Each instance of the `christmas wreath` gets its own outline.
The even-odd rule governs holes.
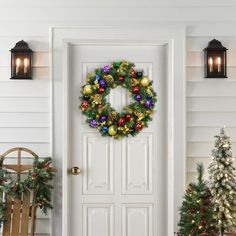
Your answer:
[[[31,191],[35,191],[35,200],[34,205],[40,208],[44,214],[47,214],[48,210],[52,209],[51,200],[51,195],[53,187],[50,182],[53,178],[54,175],[51,170],[50,166],[51,162],[51,158],[46,158],[40,161],[38,158],[35,158],[33,166],[33,169],[29,171],[27,176],[24,181],[20,181],[19,179],[15,180],[12,178],[11,174],[3,165],[3,159],[0,159],[0,218],[0,227],[5,221],[5,217],[6,207],[5,202],[3,198],[3,193],[8,195],[15,199],[21,199],[22,194],[27,190]]]
[[[151,80],[146,76],[144,76],[143,71],[134,69],[135,64],[127,61],[116,61],[110,65],[106,65],[101,68],[97,68],[92,72],[88,73],[87,78],[87,83],[82,88],[82,95],[80,98],[81,103],[80,108],[87,117],[87,122],[90,127],[98,129],[102,136],[109,136],[117,139],[123,137],[131,135],[134,136],[138,134],[143,128],[148,126],[148,121],[152,120],[151,116],[153,112],[154,106],[157,100],[157,96],[153,89]],[[113,89],[118,86],[121,86],[129,91],[129,95],[134,99],[134,102],[124,107],[121,113],[117,112],[107,101],[106,98],[112,88]]]

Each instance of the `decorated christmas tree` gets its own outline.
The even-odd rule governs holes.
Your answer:
[[[178,226],[180,227],[178,235],[185,236],[198,236],[205,233],[208,235],[216,235],[217,230],[216,226],[216,222],[213,216],[213,206],[211,202],[211,194],[209,189],[206,183],[203,178],[204,170],[203,164],[197,164],[197,183],[190,183],[186,191],[182,205],[180,208],[180,220]]]
[[[234,171],[232,154],[230,138],[225,134],[224,128],[220,131],[220,135],[215,136],[215,147],[212,152],[212,156],[213,162],[209,165],[210,181],[210,189],[213,196],[214,210],[214,216],[217,221],[218,227],[222,236],[225,231],[230,231],[232,227],[236,225],[236,193],[235,176]]]

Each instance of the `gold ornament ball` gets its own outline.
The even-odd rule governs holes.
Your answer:
[[[83,93],[86,94],[91,94],[93,90],[91,85],[85,85],[83,89]]]
[[[147,87],[150,83],[150,81],[148,77],[143,77],[141,80],[141,85],[145,87]]]
[[[117,131],[117,128],[113,125],[111,125],[108,130],[108,133],[112,136],[116,135]]]

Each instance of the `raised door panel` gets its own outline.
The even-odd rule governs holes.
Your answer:
[[[154,234],[153,221],[153,206],[150,202],[146,204],[123,204],[122,214],[123,220],[123,229],[122,231],[123,235],[121,236],[153,236]]]
[[[114,236],[114,225],[113,227],[114,218],[113,205],[111,204],[84,204],[83,207],[83,236]]]
[[[97,135],[90,134],[86,133],[83,133],[83,190],[83,194],[113,194],[113,154],[114,156],[113,149],[113,143],[111,139],[107,138],[101,138]]]
[[[126,139],[124,143],[123,154],[123,158],[122,163],[123,161],[122,170],[123,171],[122,178],[122,189],[124,194],[152,194],[153,190],[153,134],[149,133],[141,134],[134,138],[130,139]]]

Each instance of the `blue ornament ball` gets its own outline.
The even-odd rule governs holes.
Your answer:
[[[95,74],[97,75],[95,75],[95,80],[99,81],[101,79],[100,75]]]
[[[137,101],[141,101],[142,100],[142,96],[140,94],[136,94],[138,95],[135,95],[134,99]]]
[[[149,96],[149,95],[145,98],[149,101],[152,100],[152,96]]]
[[[98,81],[100,82],[99,83],[100,87],[106,88],[106,81],[102,79]]]
[[[102,126],[101,130],[103,134],[104,133],[107,133],[108,131],[108,127],[106,126]]]

